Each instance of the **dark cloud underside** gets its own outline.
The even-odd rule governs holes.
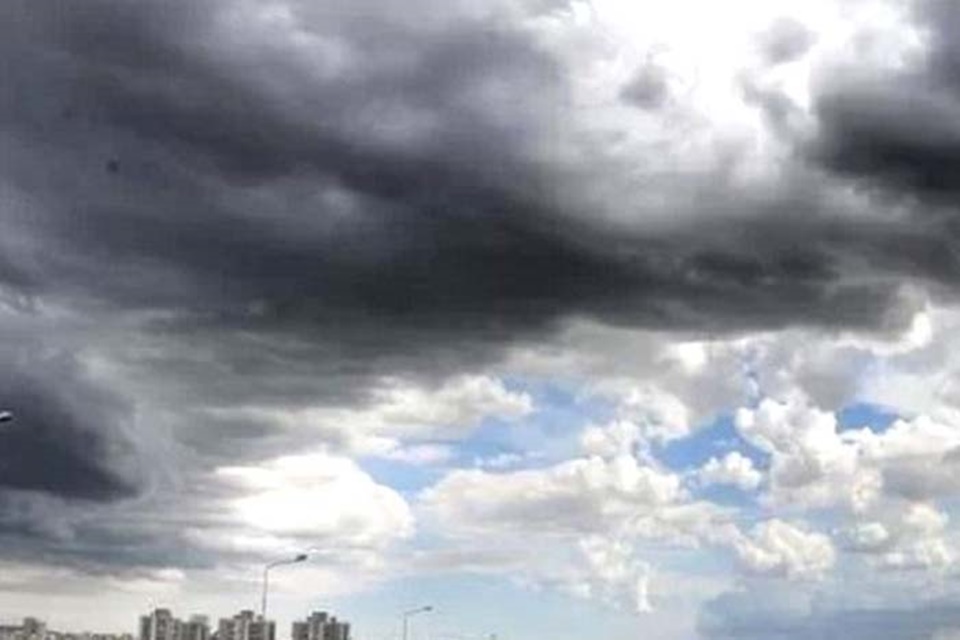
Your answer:
[[[375,20],[363,27],[333,11],[320,36],[339,27],[345,40],[371,38],[406,63],[392,65],[358,48],[357,76],[313,77],[278,52],[252,44],[245,60],[231,61],[229,43],[216,48],[226,4],[170,3],[13,3],[6,10],[8,60],[16,60],[2,111],[13,152],[5,173],[34,206],[29,221],[11,215],[10,227],[23,233],[35,251],[18,257],[34,269],[9,284],[47,293],[89,297],[121,308],[168,307],[189,317],[228,318],[262,328],[319,326],[328,338],[389,343],[394,330],[415,327],[423,332],[421,343],[477,337],[500,342],[541,329],[566,316],[588,315],[623,324],[702,327],[783,325],[806,321],[831,323],[829,315],[848,296],[858,304],[837,321],[868,325],[890,300],[887,292],[843,282],[817,237],[797,244],[796,257],[779,258],[782,246],[754,247],[730,232],[721,246],[697,235],[618,237],[553,197],[562,177],[530,159],[526,145],[558,134],[549,119],[566,92],[557,63],[518,33],[488,24],[467,23],[443,34],[389,31]],[[430,135],[390,142],[366,132],[365,113],[401,126],[410,112],[428,123]],[[517,98],[495,104],[485,91],[496,81]],[[795,231],[818,233],[815,224]]]
[[[13,412],[15,419],[0,428],[0,489],[47,492],[70,498],[109,500],[133,496],[138,490],[137,460],[130,425],[132,414],[124,402],[86,381],[77,363],[65,355],[43,356],[27,350],[19,353],[4,351],[4,366],[0,368],[0,404]]]
[[[813,155],[827,167],[843,175],[861,178],[894,193],[918,195],[951,209],[955,209],[960,163],[960,127],[956,124],[960,110],[960,50],[956,36],[960,20],[960,8],[955,3],[930,0],[916,3],[919,26],[927,33],[930,46],[925,55],[904,69],[880,74],[849,72],[826,87],[819,99],[817,109],[821,132],[812,150]],[[950,221],[949,230],[955,235],[957,226]]]
[[[812,613],[801,612],[782,605],[765,593],[761,598],[756,592],[725,594],[711,602],[701,614],[698,629],[702,637],[711,639],[774,640],[805,640],[813,638],[828,640],[852,639],[907,640],[934,638],[937,632],[953,632],[960,627],[960,608],[952,601],[932,601],[908,608],[885,608],[817,611]]]

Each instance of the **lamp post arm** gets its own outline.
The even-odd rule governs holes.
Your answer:
[[[272,568],[283,565],[294,564],[308,560],[307,554],[299,554],[293,558],[275,561],[267,564],[264,568],[261,603],[261,617],[266,625],[267,605],[267,600],[269,581],[269,572]]]
[[[412,609],[402,612],[402,620],[403,624],[402,629],[402,640],[408,640],[409,620],[410,617],[418,614],[433,611],[433,606],[430,605]]]

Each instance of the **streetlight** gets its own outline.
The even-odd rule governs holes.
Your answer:
[[[261,608],[261,617],[266,622],[267,606],[268,582],[270,569],[278,566],[299,563],[308,560],[308,554],[303,553],[291,558],[275,561],[266,565],[264,569]]]
[[[433,611],[433,606],[428,605],[403,612],[403,640],[408,640],[409,618],[415,615]]]
[[[0,410],[0,423],[4,423],[12,421],[14,417],[12,411]]]

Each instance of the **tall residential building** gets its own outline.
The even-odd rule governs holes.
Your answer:
[[[17,625],[0,625],[0,640],[16,640],[17,635],[20,633],[21,627]]]
[[[49,629],[44,621],[30,617],[26,617],[21,625],[0,625],[0,640],[135,640],[132,634],[96,633],[87,631],[77,632],[63,632]]]
[[[249,626],[252,622],[254,618],[254,613],[249,610],[245,610],[230,618],[221,618],[219,621],[217,634],[218,640],[249,640]]]
[[[33,639],[45,640],[47,633],[47,628],[46,623],[36,618],[28,617],[23,619],[22,631],[23,637],[28,640],[35,640]]]
[[[350,640],[350,624],[345,622],[338,622],[334,617],[331,622],[324,631],[324,640]]]
[[[209,640],[210,634],[209,620],[207,616],[199,615],[193,615],[187,622],[182,624],[182,636],[181,640]]]
[[[249,627],[249,636],[248,640],[276,640],[275,633],[275,622],[258,617]]]
[[[256,616],[251,610],[243,610],[233,617],[220,619],[218,625],[217,640],[276,640],[275,633],[275,622]]]
[[[150,615],[140,617],[139,640],[183,640],[182,635],[182,625],[181,621],[174,617],[171,611],[168,609],[155,609]]]
[[[0,626],[0,640],[47,640],[48,632],[45,622],[35,618],[28,617],[23,619],[22,624],[18,626],[14,625],[8,625]]]
[[[307,622],[299,621],[292,624],[291,636],[291,640],[309,640],[309,625]]]
[[[338,621],[336,617],[331,616],[326,612],[321,611],[312,613],[306,620],[294,622],[292,628],[292,640],[350,640],[350,625],[346,622]]]

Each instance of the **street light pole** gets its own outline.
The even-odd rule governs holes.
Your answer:
[[[403,625],[402,634],[403,640],[408,640],[409,618],[415,615],[432,611],[433,607],[429,605],[425,606],[403,612]]]
[[[308,554],[298,554],[297,556],[287,559],[275,561],[264,566],[262,589],[261,612],[261,617],[266,625],[268,587],[269,583],[269,570],[278,566],[298,563],[308,560]]]

